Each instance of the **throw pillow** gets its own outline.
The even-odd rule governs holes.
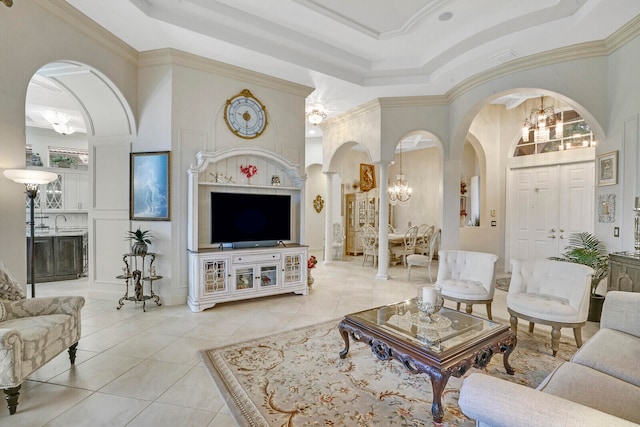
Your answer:
[[[14,301],[22,299],[26,297],[21,288],[19,284],[8,269],[4,263],[0,260],[0,299],[2,299]]]

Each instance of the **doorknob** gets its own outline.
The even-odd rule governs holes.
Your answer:
[[[554,239],[557,237],[555,235],[551,235],[547,237],[550,238]]]
[[[563,229],[559,229],[559,230],[561,233],[565,231]]]
[[[564,239],[564,236],[562,235],[560,235],[560,239]]]
[[[549,231],[551,232],[555,232],[556,231],[555,228],[553,228]]]

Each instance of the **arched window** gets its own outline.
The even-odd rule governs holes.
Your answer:
[[[593,138],[593,134],[589,126],[583,118],[574,110],[567,110],[556,113],[556,119],[562,121],[563,125],[563,130],[562,135],[556,135],[556,129],[555,125],[549,127],[550,132],[549,141],[543,142],[534,142],[533,130],[530,131],[529,141],[525,143],[521,137],[514,151],[514,157],[576,149],[595,146],[596,142]]]

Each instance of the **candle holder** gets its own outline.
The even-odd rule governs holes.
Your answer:
[[[444,299],[441,294],[441,287],[437,286],[433,287],[419,287],[420,293],[416,299],[416,303],[421,315],[421,319],[428,323],[435,321],[434,315],[440,311],[444,303]],[[429,291],[433,291],[433,297],[430,301],[425,299],[425,295],[431,295]]]

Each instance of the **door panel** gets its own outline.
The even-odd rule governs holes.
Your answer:
[[[509,258],[523,259],[546,258],[560,255],[567,243],[568,234],[574,232],[593,232],[594,210],[594,162],[547,166],[513,170],[509,179],[511,180],[508,212],[510,225]]]

